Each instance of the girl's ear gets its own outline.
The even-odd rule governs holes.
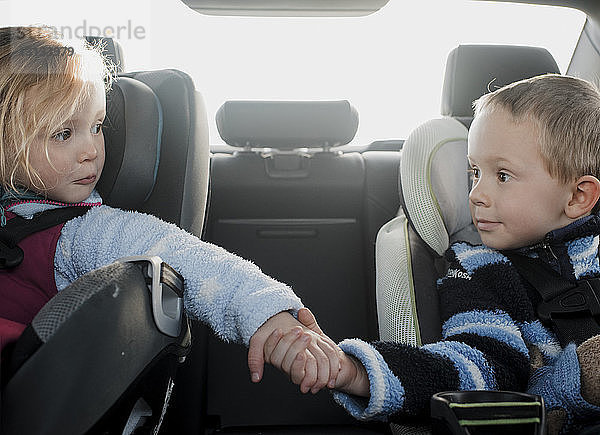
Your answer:
[[[579,178],[573,185],[573,191],[570,200],[565,208],[566,216],[572,219],[576,219],[585,215],[591,212],[600,197],[600,181],[595,177],[590,175],[586,175]]]

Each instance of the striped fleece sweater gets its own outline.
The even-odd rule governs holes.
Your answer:
[[[561,348],[554,333],[536,317],[536,307],[539,297],[534,289],[524,282],[507,257],[500,252],[487,247],[460,242],[452,245],[446,253],[449,266],[446,276],[438,280],[442,326],[442,341],[418,347],[390,342],[366,343],[357,339],[345,340],[339,344],[345,352],[358,358],[366,368],[370,382],[370,396],[368,400],[338,392],[334,392],[334,398],[356,418],[401,421],[405,415],[428,415],[430,396],[437,392],[451,390],[500,390],[527,391],[544,396],[547,411],[558,411],[561,416],[564,431],[582,422],[600,420],[600,408],[589,403],[581,397],[580,367],[575,344]],[[581,219],[563,228],[548,233],[542,243],[519,250],[522,255],[540,258],[565,277],[577,279],[600,276],[600,267],[597,254],[600,229],[600,217],[593,215]],[[597,365],[588,369],[597,372]],[[593,355],[591,361],[600,360]],[[600,350],[597,344],[592,351]]]

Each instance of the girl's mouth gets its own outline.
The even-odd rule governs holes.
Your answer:
[[[80,184],[85,185],[93,183],[96,179],[96,175],[92,175],[75,181],[75,184]]]

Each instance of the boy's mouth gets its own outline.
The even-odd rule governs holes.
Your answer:
[[[476,227],[478,230],[485,231],[490,231],[496,228],[500,225],[500,222],[495,221],[491,221],[483,219],[477,219],[476,217]]]

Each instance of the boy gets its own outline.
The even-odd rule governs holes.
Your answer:
[[[475,246],[461,242],[453,244],[445,254],[450,265],[448,274],[438,281],[442,322],[442,341],[417,348],[402,344],[386,342],[365,343],[357,339],[344,340],[340,345],[344,352],[334,394],[336,400],[357,418],[400,420],[405,414],[427,415],[430,396],[439,391],[480,389],[527,391],[544,396],[551,434],[600,419],[600,334],[590,337],[578,346],[572,342],[561,346],[551,325],[540,321],[535,311],[541,296],[520,274],[509,258],[523,257],[528,261],[539,261],[547,268],[571,281],[599,277],[598,244],[600,232],[600,217],[595,214],[600,188],[600,93],[587,82],[572,77],[546,75],[514,83],[482,97],[474,103],[475,117],[468,137],[468,157],[473,175],[473,185],[468,199],[472,218],[484,245]],[[265,349],[267,360],[288,373],[304,392],[312,387],[305,377],[311,370],[304,367],[302,332],[296,340],[292,333],[284,334],[275,332],[268,340]],[[310,311],[300,311],[300,321],[319,332]]]

